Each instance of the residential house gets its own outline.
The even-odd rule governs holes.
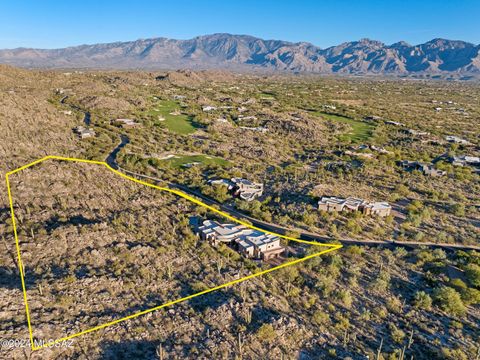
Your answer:
[[[240,178],[232,178],[231,180],[234,185],[232,190],[234,195],[239,197],[243,200],[247,201],[251,201],[256,198],[262,196],[264,188],[263,183],[256,183],[246,179]]]
[[[203,106],[202,109],[203,112],[208,112],[216,110],[217,108],[213,106]]]
[[[345,199],[334,197],[322,197],[318,202],[318,210],[322,211],[331,212],[339,212],[343,211]]]
[[[325,168],[329,171],[343,171],[347,172],[350,171],[356,167],[362,166],[361,163],[357,164],[353,163],[354,162],[338,161],[331,161],[325,165]]]
[[[83,139],[93,137],[96,135],[95,131],[89,128],[88,129],[82,126],[78,126],[73,129],[73,131],[80,137],[78,138]]]
[[[205,220],[201,226],[199,226],[197,232],[201,239],[207,241],[213,246],[217,246],[222,243],[226,244],[238,250],[244,256],[248,258],[267,260],[277,257],[284,252],[285,248],[280,244],[280,238],[274,235],[265,233],[258,230],[252,229],[242,225],[228,224],[221,224],[215,221],[209,220]]]
[[[121,118],[113,120],[112,119],[112,124],[119,126],[120,126],[123,128],[128,128],[135,127],[140,125],[139,123],[132,119],[128,119]]]
[[[367,215],[374,215],[378,216],[383,217],[390,215],[391,210],[391,206],[386,202],[369,202],[365,200],[353,197],[343,198],[323,196],[318,203],[318,209],[322,211],[331,212],[354,212],[359,211]]]
[[[413,129],[409,129],[405,132],[411,135],[421,137],[430,135],[430,133],[429,132],[421,131]]]
[[[229,191],[233,188],[233,183],[230,181],[226,179],[217,179],[215,180],[210,180],[207,182],[211,185],[222,185],[227,187]]]
[[[238,118],[240,120],[257,120],[257,117],[252,115],[253,116],[247,116],[239,115]]]
[[[378,121],[382,120],[382,117],[373,115],[369,115],[371,116],[366,116],[365,115],[364,120],[369,121]]]
[[[387,120],[386,119],[385,124],[401,127],[403,127],[406,125],[404,124],[403,123],[394,121]]]
[[[195,166],[197,166],[201,164],[201,162],[193,162],[189,163],[186,163],[181,165],[181,167],[186,168],[191,168]]]
[[[473,145],[472,143],[467,140],[461,138],[456,136],[451,135],[445,137],[445,140],[452,143],[456,143],[462,145],[468,146],[469,145]]]
[[[336,110],[336,106],[334,105],[325,104],[324,103],[323,108],[327,109]]]
[[[354,152],[350,150],[347,150],[343,153],[346,155],[360,157],[370,159],[374,157],[374,154],[365,152]]]
[[[391,151],[389,151],[384,148],[375,146],[376,145],[370,145],[370,149],[379,153],[384,154],[393,154],[393,152]]]
[[[398,162],[398,163],[402,168],[408,171],[413,171],[415,170],[420,171],[425,175],[434,177],[447,175],[445,171],[436,169],[432,164],[422,163],[424,162],[412,161],[405,160],[403,161]]]
[[[362,211],[364,214],[369,215],[373,215],[382,217],[386,217],[390,215],[392,209],[390,204],[386,202],[372,202],[374,203],[369,203],[363,206]]]
[[[393,152],[387,150],[381,147],[378,147],[374,145],[369,145],[361,144],[363,145],[353,146],[349,148],[352,150],[348,150],[344,151],[344,154],[347,155],[366,158],[370,158],[368,159],[374,158],[375,154],[366,151],[370,150],[377,153],[384,154],[392,154]],[[362,152],[355,151],[351,151],[353,150],[358,150]]]
[[[258,183],[252,182],[246,179],[240,178],[232,178],[231,180],[223,179],[215,180],[211,180],[208,182],[212,185],[222,185],[227,186],[228,190],[234,195],[246,201],[251,201],[256,198],[261,196],[263,193],[263,183]]]
[[[459,166],[469,166],[467,165],[474,166],[480,166],[480,157],[469,156],[465,155],[460,155],[462,156],[453,156],[453,157],[449,159],[452,164],[452,165]]]
[[[364,201],[360,199],[358,199],[351,197],[347,198],[343,198],[331,197],[323,196],[318,203],[318,209],[323,211],[332,212],[337,212],[348,211],[352,212],[358,210],[360,206]]]
[[[268,128],[260,126],[258,127],[252,127],[240,126],[241,129],[253,131],[264,133],[268,132]]]

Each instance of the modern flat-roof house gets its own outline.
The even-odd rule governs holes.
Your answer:
[[[231,180],[234,185],[233,190],[234,195],[238,196],[242,199],[246,201],[250,201],[256,198],[261,196],[263,193],[263,183],[257,183],[241,178],[232,178]]]
[[[404,124],[403,123],[394,121],[387,120],[386,119],[385,124],[392,125],[396,126],[403,127],[406,125]]]
[[[351,197],[345,198],[323,196],[318,203],[318,209],[323,211],[332,212],[350,211],[351,212],[359,210],[361,205],[365,203],[365,201],[361,199]]]
[[[95,131],[89,128],[89,129],[86,128],[82,126],[78,126],[73,129],[73,131],[80,137],[78,138],[83,139],[93,137],[96,135]]]
[[[247,116],[239,115],[238,118],[240,120],[257,120],[257,117],[253,115],[251,116]]]
[[[460,155],[462,156],[453,156],[450,160],[453,165],[458,166],[465,166],[469,165],[474,166],[479,166],[480,164],[480,157],[477,157],[465,155]]]
[[[343,153],[346,155],[359,157],[364,158],[371,159],[375,156],[374,155],[373,153],[361,152],[356,152],[349,150],[347,150]]]
[[[239,128],[243,129],[244,130],[249,130],[259,132],[265,133],[268,132],[268,128],[262,126],[256,127],[252,127],[240,126]]]
[[[251,229],[243,225],[227,224],[221,224],[212,220],[205,220],[198,228],[197,232],[201,239],[207,241],[213,246],[217,246],[221,243],[227,244],[238,250],[244,256],[248,258],[267,260],[278,256],[286,250],[280,243],[280,238],[271,234],[267,234],[257,230]]]
[[[257,183],[241,178],[233,178],[230,180],[224,179],[214,180],[210,180],[209,183],[213,185],[222,185],[227,186],[228,190],[235,196],[237,196],[243,200],[247,201],[251,201],[257,197],[260,197],[263,193],[263,183]]]
[[[217,109],[216,107],[212,106],[203,106],[202,109],[203,112],[209,112]]]
[[[386,148],[381,147],[378,147],[374,145],[370,145],[370,149],[379,153],[384,154],[393,154],[393,152],[385,149]]]
[[[331,197],[325,196],[319,200],[318,205],[318,209],[322,211],[331,212],[340,212],[344,211],[351,212],[359,211],[367,215],[375,215],[383,217],[390,215],[391,210],[391,206],[386,202],[369,202],[362,199],[350,197],[346,198]]]
[[[426,136],[430,135],[430,133],[425,131],[423,131],[412,129],[407,129],[406,132],[407,133],[411,135],[422,137],[422,136]]]
[[[322,211],[331,212],[338,212],[343,211],[345,199],[334,197],[322,197],[318,202],[318,209]]]
[[[124,128],[126,128],[135,127],[140,125],[139,123],[132,119],[126,119],[120,118],[112,121],[112,124],[120,126]]]
[[[466,145],[466,146],[470,145],[474,145],[472,143],[467,140],[456,136],[451,135],[445,137],[445,140],[452,143],[456,143],[462,145]]]
[[[432,164],[429,164],[416,161],[412,161],[404,160],[405,161],[400,161],[399,164],[402,168],[408,171],[411,171],[416,170],[420,171],[425,175],[434,177],[447,175],[445,171],[436,169]]]
[[[323,108],[334,110],[336,110],[336,106],[335,105],[325,104],[321,106],[323,106]]]
[[[386,202],[375,202],[371,203],[368,203],[362,207],[362,212],[367,215],[374,215],[378,216],[383,217],[389,216],[391,212],[391,205]]]

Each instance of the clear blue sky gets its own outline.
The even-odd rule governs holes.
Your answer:
[[[468,41],[476,44],[480,43],[480,0],[373,0],[367,1],[355,0],[297,0],[293,1],[277,0],[222,0],[216,1],[210,0],[161,0],[153,1],[95,0],[61,1],[39,0],[0,0],[0,48],[28,47],[51,48],[93,43],[134,40],[140,38],[163,37],[186,39],[201,35],[222,32],[237,34],[248,34],[264,38],[294,41],[307,41],[321,47],[325,47],[366,37],[382,41],[388,44],[401,40],[416,44],[438,37]]]

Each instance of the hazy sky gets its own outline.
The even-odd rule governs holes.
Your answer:
[[[381,1],[325,0],[310,1],[304,0],[287,1],[283,0],[238,0],[204,1],[168,0],[147,1],[101,0],[58,1],[40,0],[2,0],[0,4],[0,48],[28,47],[51,48],[94,43],[133,40],[140,38],[163,37],[186,39],[201,35],[222,32],[237,34],[247,34],[269,39],[310,42],[321,47],[325,47],[366,37],[390,44],[401,39],[415,45],[438,37],[480,43],[480,0],[385,0]]]

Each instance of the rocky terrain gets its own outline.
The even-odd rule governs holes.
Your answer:
[[[333,243],[355,238],[361,245],[345,244],[341,250],[75,338],[67,347],[53,347],[31,352],[6,187],[0,193],[0,320],[0,341],[17,341],[17,346],[1,346],[0,359],[359,359],[424,359],[471,360],[479,356],[480,253],[470,248],[480,244],[480,185],[477,166],[453,166],[447,156],[479,156],[479,84],[467,82],[277,75],[237,75],[216,71],[140,71],[28,70],[2,65],[0,69],[0,159],[0,176],[5,179],[5,173],[49,154],[102,161],[115,154],[117,164],[124,170],[160,179],[162,186],[173,183],[218,201],[217,206],[230,206],[245,215],[291,229],[292,237],[301,231],[314,233]],[[229,248],[216,248],[194,236],[189,223],[189,215],[211,216],[188,202],[129,183],[100,167],[51,161],[13,175],[11,182],[35,340],[61,337],[162,303],[266,266],[246,260]],[[387,201],[394,207],[391,216],[381,218],[358,213],[329,213],[317,210],[317,200],[326,195]],[[224,189],[208,185],[207,179],[238,177],[264,183],[264,196],[251,202],[234,199]],[[406,172],[396,162],[407,159],[433,163],[435,168],[446,173],[433,178],[419,171]],[[71,129],[84,124],[87,111],[94,136],[82,140]],[[124,128],[111,121],[118,118],[132,118],[139,126]],[[462,144],[448,142],[445,137],[454,135],[465,140]],[[372,241],[395,239],[395,244],[376,246]],[[471,246],[462,250],[452,249],[449,244]],[[424,244],[446,244],[441,250]]]
[[[247,35],[213,34],[186,40],[162,38],[142,39],[134,41],[84,45],[52,50],[23,48],[0,50],[0,63],[26,67],[59,68],[174,69],[184,68],[197,69],[221,68],[225,69],[249,71],[283,71],[296,72],[356,74],[409,75],[416,74],[449,77],[468,77],[480,74],[480,46],[466,42],[441,39],[434,39],[423,44],[413,45],[401,41],[391,45],[387,45],[381,42],[367,39],[345,43],[324,49],[306,42],[294,43],[277,40],[265,40]]]

